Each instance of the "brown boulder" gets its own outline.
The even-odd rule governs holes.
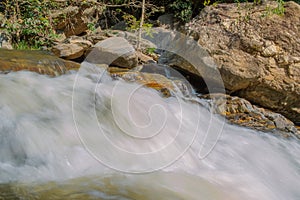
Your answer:
[[[54,54],[59,57],[70,60],[74,59],[79,58],[84,55],[87,50],[93,45],[90,41],[86,40],[85,40],[80,37],[75,36],[70,38],[64,43],[60,43],[52,47],[52,49],[51,49]]]
[[[12,71],[17,71],[24,70],[36,72],[40,74],[44,74],[52,76],[55,76],[63,74],[70,70],[76,70],[81,66],[77,63],[73,62],[64,60],[57,57],[44,52],[38,51],[12,50],[0,49],[0,73],[8,73]]]
[[[83,10],[80,7],[76,6],[70,6],[62,10],[58,10],[52,13],[51,16],[55,24],[55,29],[63,31],[67,37],[74,35],[78,35],[82,33],[88,29],[87,24],[87,20],[83,14]]]

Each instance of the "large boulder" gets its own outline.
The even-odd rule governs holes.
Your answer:
[[[226,88],[229,93],[243,97],[252,102],[282,114],[294,122],[300,122],[300,25],[300,6],[293,2],[286,2],[284,6],[285,11],[284,15],[273,14],[272,10],[276,9],[277,3],[272,1],[260,5],[256,5],[251,3],[231,4],[221,4],[204,8],[198,16],[186,25],[186,32],[191,35],[197,40],[199,44],[207,50],[217,64]],[[181,66],[185,69],[191,68],[190,72],[195,73],[194,69],[190,64],[179,59],[169,60],[175,65]]]
[[[125,68],[132,68],[137,66],[138,64],[138,58],[134,48],[127,40],[121,37],[113,37],[106,39],[96,44],[88,55],[86,59],[86,61],[93,63],[100,64],[105,64],[112,65]]]
[[[194,85],[197,90],[208,90],[211,92],[224,92],[224,88],[221,76],[214,61],[207,51],[198,44],[194,39],[183,34],[178,32],[174,31],[167,30],[161,27],[152,29],[150,34],[146,33],[142,35],[144,39],[149,41],[156,46],[156,53],[160,54],[158,61],[159,64],[169,65],[179,71],[186,76],[187,79],[193,82],[189,77],[197,78],[198,82]],[[206,84],[203,84],[204,81],[201,79],[204,79]]]

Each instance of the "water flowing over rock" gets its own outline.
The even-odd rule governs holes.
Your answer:
[[[66,74],[55,79],[26,72],[0,74],[0,156],[0,199],[140,199],[151,200],[155,199],[222,200],[252,200],[260,197],[265,200],[299,199],[299,161],[300,145],[299,140],[291,140],[223,123],[207,109],[198,104],[174,98],[161,98],[156,91],[146,88],[136,89],[134,85],[123,81],[106,79],[99,84],[97,74]],[[127,170],[159,169],[159,171],[151,173],[132,174],[116,171],[117,167]],[[214,140],[211,136],[221,130],[222,134],[212,151],[208,141]],[[203,142],[210,152],[207,157],[200,159]],[[142,139],[131,136],[152,136],[154,129],[161,132],[150,139]],[[114,165],[104,165],[92,155],[103,156],[99,158],[106,162],[112,160]],[[173,163],[162,168],[157,168],[176,158]],[[124,94],[129,94],[134,91],[134,95],[129,98],[124,98]],[[148,151],[154,149],[156,154],[148,156]],[[124,119],[122,126],[115,124]],[[163,152],[170,144],[174,147]],[[73,87],[77,79],[81,84]],[[130,99],[134,102],[126,107]],[[87,149],[99,154],[91,154]],[[84,145],[78,134],[84,139]],[[186,144],[190,148],[184,151]],[[79,129],[75,128],[74,119]],[[127,128],[129,135],[122,128]],[[101,68],[94,66],[99,72]],[[103,132],[99,132],[100,126]]]
[[[219,4],[216,6],[208,6],[201,11],[201,14],[186,25],[186,31],[196,39],[201,46],[205,48],[214,59],[218,66],[226,88],[228,92],[243,97],[252,102],[282,114],[294,122],[300,122],[300,32],[300,6],[293,2],[285,2],[285,15],[279,16],[269,11],[277,7],[276,2],[268,2],[258,6],[251,3],[232,4]],[[185,69],[189,68],[190,64],[178,59],[171,59],[169,62]]]
[[[30,51],[12,50],[0,49],[0,73],[8,73],[12,71],[19,71],[24,70],[36,72],[40,74],[44,74],[48,75],[53,76],[64,74],[70,70],[76,70],[81,66],[77,63],[73,62],[64,60],[50,54],[46,52],[38,51]]]
[[[170,97],[171,95],[171,91],[175,90],[173,82],[162,75],[158,74],[145,73],[137,72],[119,72],[115,73],[111,73],[112,78],[121,78],[126,81],[138,83],[144,86],[152,88],[162,93],[162,95],[166,97]]]
[[[109,67],[108,70],[110,71],[110,75],[115,79],[121,78],[122,79],[128,82],[132,82],[140,84],[143,86],[151,88],[156,90],[160,92],[164,98],[165,97],[177,96],[184,97],[190,97],[192,94],[192,88],[189,83],[179,76],[175,77],[169,78],[165,75],[163,73],[155,72],[159,67],[155,66],[149,66],[155,71],[150,71],[142,68],[147,68],[147,65],[143,65],[145,66],[141,66],[141,70],[139,71],[121,71],[113,69],[112,71]]]

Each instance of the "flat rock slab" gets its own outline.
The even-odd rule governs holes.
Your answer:
[[[80,68],[80,64],[73,62],[64,60],[52,55],[47,52],[40,51],[14,50],[0,49],[0,73],[8,73],[14,71],[19,71],[24,70],[36,72],[42,74],[53,76],[57,76],[65,73],[70,70],[75,70]]]

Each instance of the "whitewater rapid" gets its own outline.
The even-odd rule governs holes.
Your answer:
[[[155,90],[119,80],[112,80],[107,76],[100,83],[97,74],[86,73],[78,76],[75,72],[54,78],[21,71],[7,74],[0,74],[0,182],[4,189],[0,189],[2,195],[33,195],[27,199],[38,197],[41,192],[50,190],[51,194],[57,192],[57,200],[65,189],[69,196],[80,193],[100,199],[234,199],[294,200],[300,199],[300,143],[293,139],[286,139],[273,135],[226,124],[221,118],[210,113],[209,109],[199,103],[187,101],[176,97],[164,98]],[[85,195],[82,199],[88,199]]]

